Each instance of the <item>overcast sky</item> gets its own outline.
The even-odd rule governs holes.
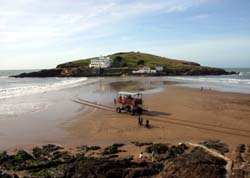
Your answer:
[[[0,69],[31,69],[52,68],[60,63],[78,59],[110,54],[123,51],[136,51],[145,52],[172,58],[189,60],[209,66],[226,67],[250,67],[250,0],[204,0],[0,0]]]

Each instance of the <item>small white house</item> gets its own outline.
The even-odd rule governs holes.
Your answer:
[[[163,72],[164,68],[163,66],[156,66],[156,71],[159,72]]]
[[[89,65],[89,68],[107,68],[111,67],[112,63],[112,60],[108,57],[100,56],[102,57],[100,57],[97,59],[91,59],[91,61]]]
[[[152,73],[156,73],[156,70],[150,70],[152,69],[148,66],[144,66],[144,67],[136,71],[132,71],[133,74],[139,74]]]

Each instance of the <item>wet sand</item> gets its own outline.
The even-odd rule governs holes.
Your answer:
[[[144,122],[148,119],[152,128],[148,129],[138,125],[137,116],[131,116],[127,113],[118,114],[114,112],[106,111],[94,108],[89,108],[89,112],[80,114],[70,123],[65,126],[67,134],[70,139],[65,143],[73,146],[81,144],[96,145],[109,145],[113,143],[128,143],[132,141],[162,143],[175,143],[188,141],[195,143],[209,139],[220,140],[233,148],[237,145],[242,143],[246,144],[250,144],[250,95],[246,94],[227,93],[208,90],[203,90],[181,87],[170,84],[166,84],[163,91],[158,93],[144,95],[144,107],[150,111],[143,116]],[[109,103],[110,107],[115,104]]]

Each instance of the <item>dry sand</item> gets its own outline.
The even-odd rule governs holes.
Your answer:
[[[92,108],[87,112],[81,114],[70,123],[66,128],[69,138],[73,138],[66,144],[75,145],[84,144],[105,146],[114,143],[128,143],[132,141],[147,142],[177,143],[186,141],[195,142],[203,141],[209,139],[218,139],[234,148],[239,143],[250,144],[250,95],[246,94],[227,93],[208,90],[203,90],[180,87],[172,85],[166,85],[165,90],[159,93],[155,94],[144,95],[144,100],[145,108],[149,110],[148,114],[144,115],[144,123],[147,118],[150,122],[150,129],[138,125],[137,116],[131,116],[127,113],[118,114],[114,112],[105,111]]]

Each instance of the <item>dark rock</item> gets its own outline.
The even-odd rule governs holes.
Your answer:
[[[20,150],[14,155],[9,155],[5,152],[1,153],[0,156],[0,168],[7,170],[14,170],[16,171],[25,169],[26,167],[25,165],[32,160],[33,160],[33,157],[25,151],[24,150]]]
[[[240,72],[231,71],[226,73],[229,75],[236,75],[240,74]]]
[[[81,159],[68,164],[61,165],[51,168],[47,169],[43,169],[32,173],[33,176],[38,177],[72,177],[76,178],[89,177],[98,177],[102,178],[111,177],[117,177],[115,178],[125,177],[129,178],[136,177],[143,177],[155,175],[159,173],[163,168],[163,164],[154,164],[145,162],[144,164],[135,163],[130,160],[126,159],[120,160],[113,160],[101,158],[97,159],[98,158],[84,158],[86,159]]]
[[[241,164],[245,161],[244,160],[241,154],[242,153],[238,153],[236,157],[236,163]]]
[[[2,164],[10,158],[10,157],[7,153],[6,151],[2,151],[4,152],[0,152],[0,164]]]
[[[200,178],[223,178],[225,175],[226,171],[224,167],[227,163],[222,159],[211,156],[206,152],[202,149],[198,148],[195,148],[191,153],[187,154],[183,154],[179,156],[172,159],[167,160],[163,172],[161,173],[162,177],[181,178],[185,177]]]
[[[33,160],[34,159],[30,154],[23,150],[19,150],[16,154],[14,158],[15,160],[19,162],[23,162],[29,160]]]
[[[243,153],[246,151],[246,147],[245,144],[239,144],[236,149],[236,152]]]
[[[89,146],[83,145],[77,148],[79,149],[87,152],[93,150],[93,151],[98,150],[102,147],[98,146]]]
[[[230,152],[229,151],[228,145],[225,144],[220,142],[219,140],[209,140],[199,143],[202,144],[207,147],[213,149],[217,150],[218,151],[223,154],[226,153]]]
[[[124,145],[125,144],[114,144],[105,148],[102,154],[105,155],[111,154],[115,154],[119,152],[121,152],[121,150],[117,149],[120,147]]]
[[[126,144],[120,143],[115,143],[112,145],[119,147],[121,147],[125,145]]]
[[[180,154],[182,154],[189,148],[184,144],[182,144],[178,146],[173,146],[169,147],[169,148],[166,154],[166,159],[170,159],[175,157]]]
[[[148,153],[152,153],[153,152],[158,154],[162,154],[167,152],[168,150],[168,145],[160,143],[156,144],[154,144],[148,147],[147,147],[145,151]]]
[[[1,169],[0,172],[0,178],[13,178],[11,175],[4,173],[1,172]]]
[[[38,158],[44,156],[48,156],[52,154],[52,152],[62,149],[64,148],[61,147],[56,145],[50,144],[46,145],[45,145],[40,148],[41,147],[35,147],[32,149],[32,153],[34,157]]]
[[[234,170],[232,176],[232,178],[245,178],[245,174],[244,170],[240,169],[236,169],[238,170]]]
[[[60,77],[61,75],[61,71],[62,73],[63,69],[44,69],[46,70],[42,70],[37,72],[25,73],[23,73],[19,75],[12,76],[10,77],[22,78],[27,77],[25,78],[30,77],[37,77],[41,78],[48,77]]]
[[[152,143],[148,143],[144,142],[146,143],[136,142],[130,142],[136,146],[140,147],[150,145],[154,144]]]

